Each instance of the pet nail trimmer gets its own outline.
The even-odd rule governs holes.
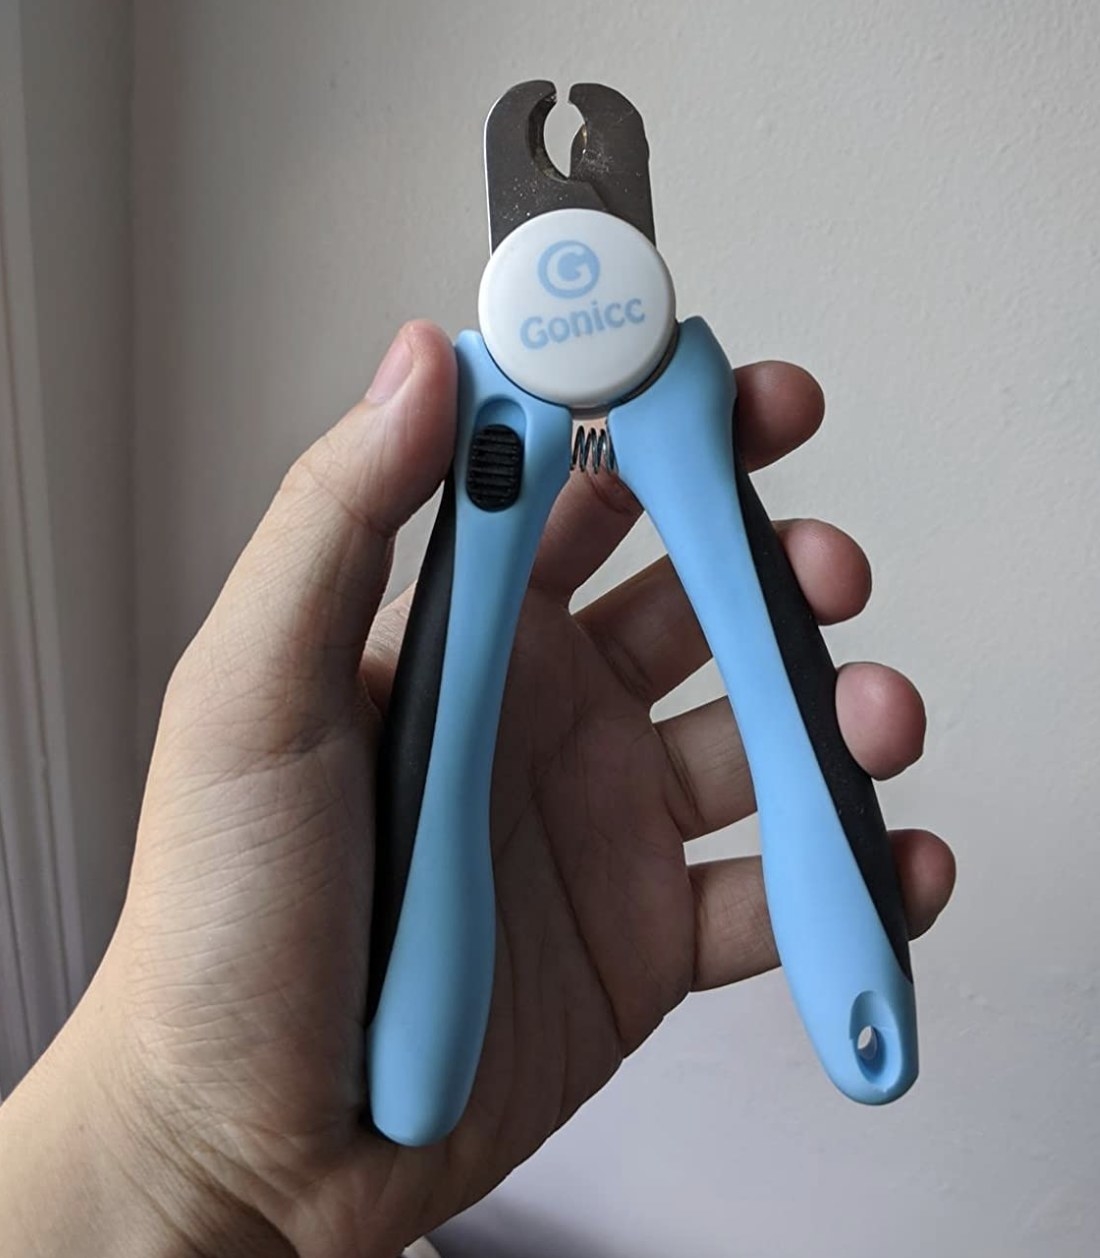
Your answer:
[[[422,1145],[444,1138],[460,1120],[473,1085],[487,1022],[493,981],[495,906],[489,832],[490,781],[503,689],[520,607],[545,520],[573,465],[612,466],[638,498],[660,533],[721,670],[748,759],[759,813],[767,901],[778,949],[799,1012],[823,1066],[839,1089],[857,1101],[883,1104],[905,1093],[917,1075],[916,1016],[906,928],[896,871],[873,785],[842,741],[835,709],[836,674],[818,628],[735,448],[735,381],[723,351],[701,318],[676,322],[672,279],[654,244],[646,139],[640,115],[622,95],[602,85],[575,85],[569,97],[583,117],[568,177],[554,169],[543,144],[543,123],[556,98],[552,83],[527,82],[508,90],[489,114],[484,139],[492,252],[479,289],[479,330],[458,337],[458,434],[454,461],[418,584],[397,671],[380,760],[377,866],[366,1052],[371,1116],[377,1129],[399,1144]],[[606,428],[574,431],[574,414],[606,413]]]

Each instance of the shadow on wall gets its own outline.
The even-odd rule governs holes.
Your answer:
[[[444,1226],[432,1238],[439,1250],[441,1258],[633,1258],[623,1250],[613,1250],[584,1236],[562,1215],[553,1216],[491,1200]]]

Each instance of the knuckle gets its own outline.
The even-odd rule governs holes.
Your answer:
[[[685,839],[706,833],[706,819],[703,807],[694,781],[680,749],[673,738],[663,738],[669,770],[669,783],[673,797],[670,810]]]
[[[337,472],[337,461],[330,434],[325,433],[296,459],[284,474],[279,489],[279,497],[296,500],[320,493],[327,497],[335,496],[334,478]]]
[[[383,537],[389,537],[395,530],[384,521],[375,518],[369,504],[368,481],[369,459],[366,466],[360,453],[346,447],[348,443],[338,438],[336,429],[324,434],[297,459],[286,472],[281,482],[278,497],[294,505],[321,502],[347,518],[355,528]]]

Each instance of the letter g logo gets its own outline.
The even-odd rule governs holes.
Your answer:
[[[541,285],[550,295],[561,298],[579,298],[589,293],[597,284],[600,274],[599,259],[593,250],[582,242],[574,240],[562,240],[552,244],[544,250],[538,261],[537,273]]]

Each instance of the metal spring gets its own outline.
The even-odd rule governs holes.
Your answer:
[[[599,473],[602,469],[612,473],[616,471],[617,465],[609,431],[603,426],[586,426],[582,424],[575,428],[570,469],[585,472]]]

